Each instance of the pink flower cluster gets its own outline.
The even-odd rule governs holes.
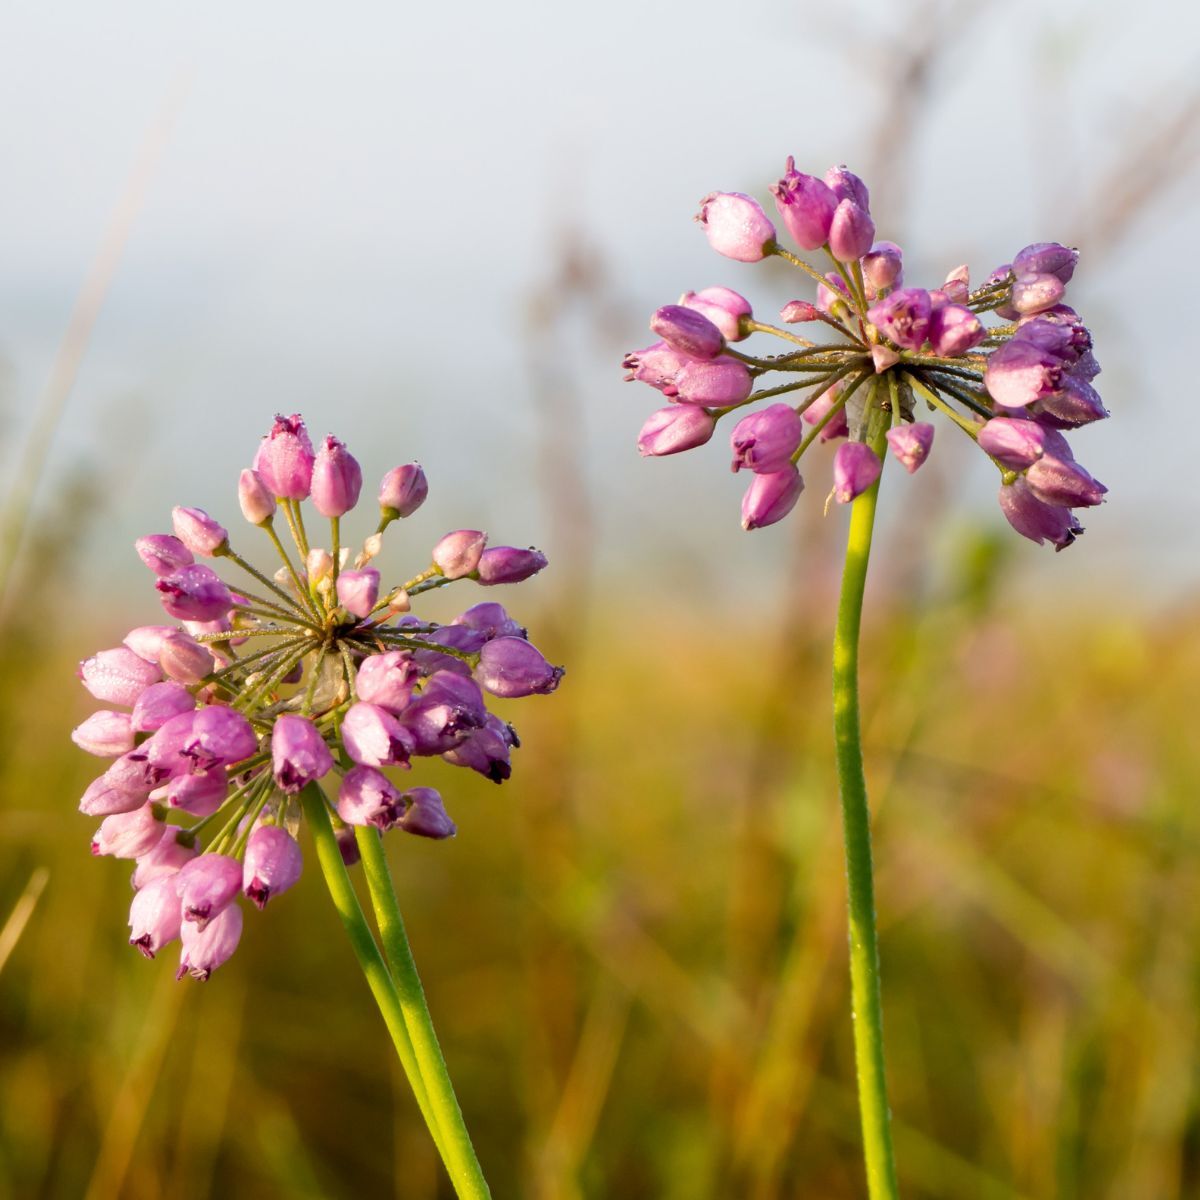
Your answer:
[[[775,523],[791,510],[805,486],[797,463],[815,442],[840,440],[832,462],[832,499],[846,504],[877,483],[887,449],[912,474],[930,455],[935,426],[915,419],[918,402],[948,418],[983,449],[1001,473],[1000,507],[1008,520],[1023,536],[1063,548],[1083,532],[1073,510],[1102,503],[1106,489],[1077,463],[1063,432],[1108,416],[1091,382],[1099,372],[1089,331],[1063,299],[1079,255],[1056,242],[1028,245],[972,291],[968,266],[955,266],[937,288],[904,287],[902,248],[876,239],[867,186],[844,166],[832,167],[822,178],[800,173],[789,157],[783,177],[771,187],[780,220],[791,242],[803,252],[819,252],[827,262],[818,268],[782,245],[775,224],[755,198],[739,193],[713,193],[703,199],[697,219],[715,251],[746,264],[776,255],[806,273],[816,285],[814,301],[793,300],[780,311],[783,326],[822,323],[838,340],[815,343],[786,328],[757,320],[749,300],[723,285],[688,293],[654,313],[649,324],[658,341],[625,357],[626,378],[646,383],[670,401],[643,425],[638,445],[643,456],[672,455],[708,443],[719,421],[764,399],[775,401],[735,420],[731,433],[732,469],[753,473],[742,503],[742,525],[749,530]],[[735,346],[756,332],[782,340],[784,353],[754,356]],[[991,312],[1002,323],[986,326],[982,318]]]
[[[92,854],[135,860],[130,941],[149,957],[177,938],[182,945],[179,972],[204,979],[234,952],[243,928],[239,892],[259,908],[295,883],[301,872],[296,794],[332,774],[339,778],[330,812],[347,862],[356,859],[353,825],[441,839],[456,832],[439,793],[431,787],[399,787],[389,769],[408,770],[414,757],[435,755],[500,783],[509,778],[516,731],[486,707],[485,694],[508,698],[554,691],[564,671],[548,662],[500,603],[476,603],[447,625],[417,619],[409,608],[419,594],[466,578],[488,586],[524,581],[547,565],[540,551],[490,544],[481,530],[454,530],[435,544],[428,567],[386,591],[375,563],[388,526],[418,509],[428,494],[425,474],[415,462],[389,470],[379,487],[379,522],[354,553],[341,544],[341,519],[359,503],[361,467],[340,441],[328,436],[315,452],[300,416],[278,417],[239,481],[238,498],[244,519],[266,532],[280,566],[263,572],[234,550],[227,530],[200,508],[175,508],[172,532],[141,537],[135,546],[174,625],[143,625],[81,664],[79,676],[90,694],[111,707],[91,714],[72,734],[77,746],[112,763],[85,791],[79,810],[103,819],[92,841]],[[307,530],[300,502],[307,499],[328,524],[328,547]],[[231,585],[200,558],[237,569],[247,582]],[[275,530],[280,516],[291,538],[290,550]]]

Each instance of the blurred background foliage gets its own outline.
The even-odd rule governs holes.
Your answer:
[[[673,540],[660,512],[606,536],[616,475],[597,485],[583,428],[601,372],[627,446],[650,403],[606,385],[653,303],[584,225],[562,224],[514,303],[523,315],[516,374],[530,470],[505,476],[534,521],[517,532],[550,551],[552,570],[504,598],[567,677],[558,694],[511,706],[524,745],[503,788],[433,763],[421,775],[444,790],[461,834],[446,844],[390,836],[388,853],[450,1068],[496,1197],[580,1198],[861,1196],[847,1002],[844,881],[829,729],[829,649],[844,513],[821,518],[818,482],[787,524],[750,538],[735,560],[701,528]],[[1200,705],[1200,614],[1193,570],[1132,571],[1164,534],[1121,522],[1122,491],[1157,482],[1139,453],[1111,451],[1102,471],[1113,500],[1088,520],[1098,531],[1062,557],[1046,556],[1001,527],[994,508],[959,498],[960,457],[943,430],[938,452],[915,481],[887,472],[883,501],[892,514],[872,567],[865,646],[865,738],[874,809],[890,1081],[904,1194],[914,1200],[1180,1200],[1200,1194],[1200,890],[1196,862],[1200,754],[1191,722]],[[110,393],[59,462],[50,454],[136,213],[123,202],[108,229],[40,401],[21,412],[11,378],[0,378],[11,492],[3,515],[0,616],[0,1194],[16,1197],[446,1197],[449,1193],[316,870],[248,925],[239,953],[207,985],[174,982],[172,955],[148,964],[126,946],[127,869],[86,856],[91,825],[73,807],[96,768],[67,738],[93,705],[71,677],[76,661],[157,613],[125,557],[83,555],[114,524],[158,529],[144,498],[126,490],[146,401]],[[1042,198],[1055,235],[1083,245],[1086,283],[1103,315],[1131,230],[1181,227],[1174,204],[1195,172],[1197,93],[1151,81],[1137,120],[1073,178],[1068,199]],[[914,145],[938,121],[938,85],[959,64],[975,6],[925,4],[904,38],[874,48],[880,104],[848,158],[900,214]],[[1132,379],[1158,332],[1132,324],[1099,345],[1117,444],[1144,409]],[[411,453],[376,422],[369,441],[343,431],[372,478]],[[415,556],[457,517],[439,509],[438,462],[425,455],[435,491],[406,543]],[[234,475],[175,498],[232,518]],[[247,459],[274,406],[270,402],[221,440]],[[658,465],[672,490],[677,521],[700,484]],[[154,396],[158,424],[175,431],[170,393]],[[1048,40],[1045,61],[1071,63],[1071,43]],[[485,520],[514,524],[499,493]],[[699,464],[696,481],[721,471],[719,451]],[[306,408],[316,433],[338,415]]]

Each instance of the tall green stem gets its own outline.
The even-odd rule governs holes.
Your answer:
[[[858,691],[858,653],[862,608],[879,486],[878,481],[853,502],[834,642],[833,665],[834,726],[847,867],[851,992],[856,1067],[868,1189],[871,1200],[896,1200],[898,1192],[890,1132],[890,1111],[887,1101],[869,811],[862,757]],[[873,447],[882,457],[886,443],[881,432]]]
[[[405,930],[380,837],[374,829],[360,828],[355,830],[364,873],[379,929],[385,954],[430,1103],[437,1116],[443,1136],[443,1155],[460,1197],[490,1197],[490,1191],[474,1151],[437,1038]]]

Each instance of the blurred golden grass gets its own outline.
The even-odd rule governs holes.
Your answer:
[[[844,885],[827,716],[827,610],[813,597],[797,645],[785,654],[770,622],[746,623],[731,640],[715,638],[702,617],[642,610],[635,625],[594,621],[557,696],[511,707],[525,744],[503,789],[436,763],[419,769],[444,789],[461,834],[447,845],[388,838],[414,947],[459,1093],[497,1197],[852,1197],[861,1194],[845,974]],[[899,594],[875,597],[866,663],[866,734],[875,807],[889,1065],[905,1194],[912,1197],[1188,1198],[1200,1190],[1195,1053],[1200,899],[1194,866],[1198,758],[1188,720],[1197,699],[1200,628],[1196,613],[1058,612],[1053,597],[1015,611],[992,587],[961,584],[918,611]],[[72,661],[119,634],[115,620],[106,631],[23,655],[10,632],[4,661],[0,913],[8,917],[40,869],[50,878],[0,977],[0,1194],[19,1196],[443,1196],[448,1194],[316,871],[248,923],[239,954],[206,985],[174,982],[171,956],[147,964],[125,945],[126,865],[87,858],[90,823],[73,806],[95,765],[66,741],[90,703],[71,678]]]

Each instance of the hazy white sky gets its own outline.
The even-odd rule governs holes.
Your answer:
[[[124,460],[103,551],[164,523],[171,502],[193,503],[234,516],[233,480],[276,409],[304,411],[316,435],[332,429],[352,444],[373,479],[394,462],[419,457],[432,477],[439,526],[485,521],[499,539],[547,543],[547,515],[528,482],[534,463],[522,320],[528,289],[549,272],[561,228],[585,229],[627,306],[624,347],[645,345],[648,312],[685,289],[720,282],[746,290],[765,312],[791,296],[780,277],[714,258],[690,221],[699,197],[715,187],[764,194],[790,152],[814,172],[839,159],[859,167],[900,105],[880,102],[881,53],[919,8],[872,1],[830,9],[825,3],[535,3],[426,5],[23,3],[0,4],[0,359],[6,363],[3,427],[10,465],[85,276],[150,131],[180,94],[179,109],[91,343],[52,462],[59,468],[105,444],[99,432],[120,418]],[[1086,239],[1087,198],[1119,146],[1196,76],[1199,24],[1193,8],[1168,1],[1042,4],[992,5],[942,65],[906,164],[907,203],[873,190],[879,233],[906,241],[915,281],[970,257],[979,276],[1033,239]],[[1190,345],[1168,345],[1162,329],[1196,277],[1196,239],[1184,222],[1196,176],[1150,210],[1123,243],[1082,263],[1071,297],[1099,333],[1103,392],[1116,419],[1077,438],[1079,456],[1113,491],[1076,553],[1101,571],[1123,556],[1178,582],[1196,582],[1197,528],[1159,520],[1165,505],[1189,501],[1196,436],[1174,413]],[[631,527],[650,541],[668,534],[695,557],[716,543],[742,565],[762,552],[736,531],[741,481],[727,474],[723,444],[665,463],[638,460],[631,443],[655,396],[620,382],[620,348],[575,331],[560,351],[583,400],[560,436],[582,446],[605,513],[599,537],[610,561],[626,548]],[[967,486],[982,519],[997,520],[992,482],[983,472]]]

